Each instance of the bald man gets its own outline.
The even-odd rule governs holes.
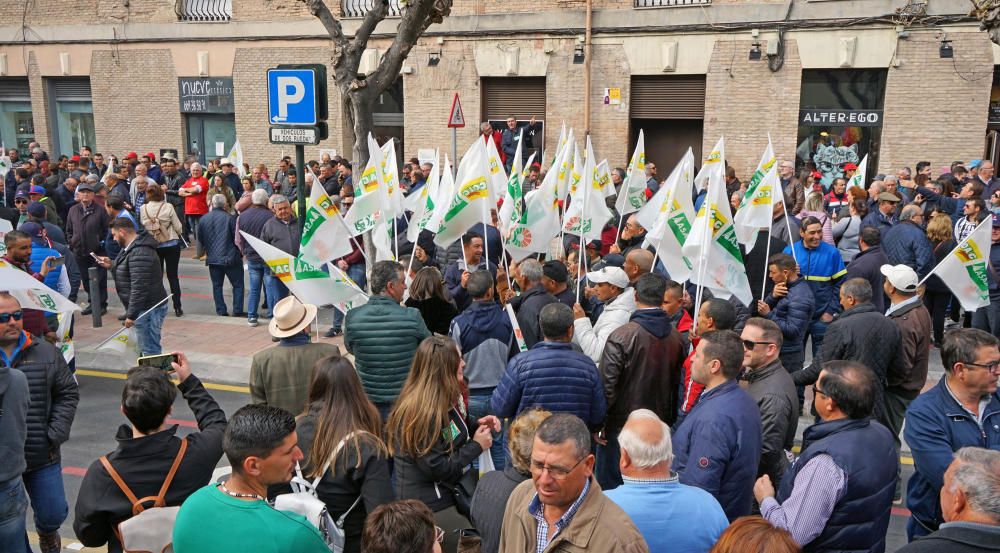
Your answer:
[[[716,499],[709,493],[699,488],[679,483],[677,474],[670,470],[673,458],[670,430],[651,410],[639,409],[631,413],[618,438],[621,448],[620,468],[625,484],[603,493],[624,510],[634,522],[647,542],[650,551],[708,551],[728,525],[725,513]]]
[[[642,248],[637,248],[628,252],[623,267],[629,279],[631,285],[634,285],[640,276],[651,272],[654,259],[654,254],[647,250]]]

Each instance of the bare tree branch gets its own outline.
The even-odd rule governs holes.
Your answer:
[[[345,51],[349,44],[340,22],[331,12],[323,0],[300,0],[307,6],[311,14],[318,18],[324,26],[330,38],[334,43],[336,48],[341,52]]]
[[[364,19],[356,32],[353,40],[349,48],[349,52],[352,56],[356,55],[360,57],[366,48],[368,41],[378,24],[386,18],[389,12],[389,0],[376,0],[372,9],[366,14]]]
[[[397,33],[390,47],[382,58],[378,67],[368,80],[373,81],[376,93],[380,93],[393,83],[399,73],[403,62],[419,38],[431,24],[442,22],[444,17],[448,16],[454,0],[413,0],[408,6],[404,12],[397,28]]]

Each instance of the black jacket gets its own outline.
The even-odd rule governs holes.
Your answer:
[[[531,478],[530,474],[520,473],[511,463],[501,471],[492,471],[483,475],[477,485],[471,507],[471,521],[482,539],[481,548],[481,553],[498,553],[501,532],[505,510],[509,498],[518,485]]]
[[[420,313],[428,329],[433,333],[444,335],[448,335],[450,326],[453,319],[457,316],[458,312],[454,304],[443,300],[437,297],[433,297],[423,300],[418,300],[411,297],[404,302],[405,307],[409,307],[417,309]]]
[[[456,504],[447,486],[455,486],[460,482],[468,467],[483,451],[480,445],[471,438],[477,427],[477,421],[470,416],[463,417],[453,407],[449,412],[451,423],[450,428],[436,430],[437,440],[427,454],[415,458],[401,453],[394,455],[395,486],[398,499],[416,499],[422,501],[433,511],[439,512]],[[444,434],[453,432],[452,439],[448,440]]]
[[[952,525],[946,526],[931,534],[916,539],[897,551],[896,553],[938,553],[942,552],[955,553],[977,553],[1000,552],[1000,527],[978,524],[959,522]]]
[[[191,375],[177,386],[196,417],[199,431],[187,435],[188,446],[185,455],[166,494],[165,500],[166,506],[179,506],[190,495],[208,483],[222,454],[222,438],[227,422],[225,414],[196,376]],[[160,432],[137,438],[133,437],[131,425],[120,425],[116,435],[117,449],[107,455],[109,461],[138,498],[157,495],[180,447],[180,437],[176,436],[178,426],[174,425]],[[132,515],[132,505],[112,479],[99,460],[95,460],[88,469],[81,484],[75,508],[74,531],[81,543],[89,547],[98,547],[107,543],[109,553],[121,552],[121,547],[112,528]]]
[[[363,524],[367,514],[379,506],[395,499],[390,479],[388,454],[377,446],[372,435],[361,434],[358,438],[346,442],[338,455],[336,464],[329,469],[317,487],[317,497],[325,503],[331,516],[336,520],[346,512],[360,495],[363,499],[350,512],[345,521],[345,553],[360,553]],[[298,419],[296,428],[298,444],[304,455],[308,458],[315,438],[317,418],[315,412],[310,413]],[[306,476],[310,481],[314,478]]]
[[[543,339],[539,319],[540,311],[547,305],[558,301],[555,297],[548,293],[540,283],[524,291],[521,295],[511,299],[510,303],[515,311],[517,320],[522,332],[526,347],[530,349],[535,344]],[[513,355],[519,352],[516,342],[512,346]]]
[[[884,313],[886,307],[883,286],[883,276],[880,271],[881,266],[889,263],[887,256],[882,250],[881,246],[875,246],[858,253],[848,266],[844,281],[854,278],[862,278],[868,281],[872,287],[872,303],[877,311]]]
[[[70,248],[76,256],[81,257],[87,256],[92,252],[103,253],[103,241],[108,231],[108,227],[111,221],[110,217],[103,207],[93,202],[88,209],[83,203],[77,203],[68,210],[65,225],[66,235]]]
[[[59,349],[43,339],[30,336],[29,341],[15,357],[12,366],[25,374],[29,385],[30,405],[27,414],[27,436],[25,444],[25,457],[28,471],[60,461],[60,445],[68,440],[79,399],[78,386]]]
[[[743,374],[740,379],[747,381],[747,391],[757,404],[760,410],[762,433],[762,446],[761,459],[758,468],[758,477],[767,474],[775,486],[779,485],[781,478],[788,466],[788,461],[785,451],[792,449],[797,428],[798,414],[798,401],[795,387],[790,376],[778,359],[771,364]]]
[[[818,378],[824,360],[846,360],[859,362],[873,370],[878,379],[880,390],[885,390],[888,372],[898,373],[901,350],[901,334],[898,326],[875,308],[871,303],[858,305],[838,315],[828,327],[818,356],[812,360],[812,365],[793,374],[793,379],[796,385],[806,385],[815,383]],[[876,411],[880,410],[876,402]]]
[[[159,258],[156,250],[158,243],[149,233],[136,236],[133,242],[124,249],[113,262],[110,270],[114,277],[118,297],[126,309],[126,317],[134,321],[140,314],[166,298],[166,293],[162,281],[163,277]]]
[[[263,226],[260,236],[261,240],[293,256],[298,256],[301,237],[301,232],[296,218],[294,217],[287,223],[280,220],[275,217],[268,220]]]

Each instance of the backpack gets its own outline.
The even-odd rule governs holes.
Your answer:
[[[345,543],[344,523],[347,517],[362,499],[360,494],[353,504],[337,519],[333,520],[324,502],[317,498],[317,486],[330,467],[332,461],[348,439],[363,432],[357,431],[349,434],[339,442],[317,477],[311,483],[303,477],[299,464],[296,462],[296,475],[290,482],[292,493],[278,495],[274,501],[274,508],[281,511],[292,512],[303,516],[319,530],[331,552],[336,553],[342,553]]]
[[[110,463],[106,456],[101,456],[100,461],[111,477],[133,505],[132,516],[118,524],[115,531],[125,553],[172,553],[172,535],[179,506],[165,507],[165,496],[185,454],[187,446],[186,438],[182,438],[177,455],[157,495],[138,499]],[[142,504],[153,501],[152,507],[147,508]]]
[[[148,204],[143,206],[143,210],[144,217],[142,217],[143,225],[158,243],[163,243],[170,240],[169,234],[166,228],[160,225],[159,216],[165,204],[161,203],[154,217],[149,215]]]

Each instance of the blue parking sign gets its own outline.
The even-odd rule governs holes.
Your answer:
[[[287,125],[316,125],[318,120],[316,81],[316,71],[309,69],[268,69],[267,74],[268,102],[268,119],[270,124]]]

